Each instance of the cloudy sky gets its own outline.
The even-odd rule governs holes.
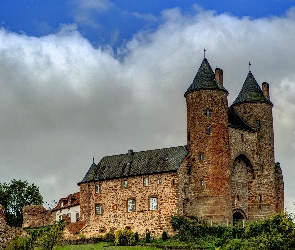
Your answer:
[[[251,70],[258,82],[269,81],[274,116],[276,161],[281,162],[285,183],[285,207],[294,212],[295,186],[295,72],[295,0],[256,1],[252,0],[229,0],[218,4],[213,0],[162,1],[136,0],[50,0],[19,0],[16,5],[12,0],[1,0],[0,8],[0,182],[8,182],[14,178],[38,184],[45,201],[49,203],[78,190],[77,182],[81,181],[92,162],[93,155],[97,163],[102,156],[124,153],[130,148],[136,151],[182,145],[186,144],[186,111],[184,93],[191,83],[202,61],[204,46],[207,50],[206,56],[213,68],[218,67],[224,69],[224,84],[230,94],[228,98],[230,105],[238,94],[248,72],[248,64],[251,60]]]

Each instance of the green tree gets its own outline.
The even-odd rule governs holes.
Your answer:
[[[43,204],[43,198],[40,193],[38,187],[34,184],[30,184],[26,181],[17,180],[13,179],[10,183],[6,183],[0,184],[0,204],[2,204],[8,225],[17,227],[21,227],[23,222],[23,217],[22,210],[24,206],[31,205],[39,205]]]

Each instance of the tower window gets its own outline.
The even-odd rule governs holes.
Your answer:
[[[262,196],[260,195],[258,195],[258,200],[261,204],[262,200]]]
[[[199,160],[202,161],[203,161],[203,154],[201,152],[199,155]]]
[[[241,141],[244,142],[244,134],[241,134]]]
[[[206,116],[209,117],[210,115],[210,109],[208,107],[206,110]]]
[[[239,200],[240,202],[240,196],[238,194],[236,198],[238,202]]]
[[[211,130],[210,132],[210,127],[208,125],[206,128],[206,134],[210,134]]]
[[[204,180],[201,180],[201,186],[204,187]]]
[[[261,126],[260,120],[256,120],[256,127],[258,128],[262,127]]]

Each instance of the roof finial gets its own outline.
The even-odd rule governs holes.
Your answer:
[[[249,60],[249,72],[251,72],[251,64]]]
[[[206,50],[204,47],[204,60],[206,57],[205,56]]]

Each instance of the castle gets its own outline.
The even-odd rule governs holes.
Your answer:
[[[208,61],[205,57],[192,83],[184,94],[187,106],[187,145],[183,146],[137,152],[130,150],[124,154],[103,157],[98,164],[92,164],[82,181],[78,183],[80,187],[80,203],[81,219],[87,222],[88,226],[82,231],[89,236],[105,232],[111,229],[119,229],[128,228],[141,234],[148,232],[159,235],[164,231],[169,233],[172,229],[169,222],[172,215],[190,215],[206,219],[211,222],[230,225],[242,221],[260,220],[284,209],[284,188],[282,172],[279,163],[275,163],[274,154],[274,138],[272,109],[273,105],[270,100],[268,83],[262,82],[262,90],[251,72],[249,72],[238,96],[230,107],[228,104],[228,92],[223,85],[223,69],[217,68],[214,73]]]

